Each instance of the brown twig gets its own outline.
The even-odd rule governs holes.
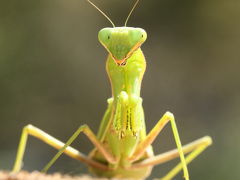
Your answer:
[[[14,174],[11,173],[6,171],[0,171],[0,180],[106,180],[108,179],[100,178],[94,178],[88,175],[75,176],[65,175],[64,175],[60,173],[48,174],[44,174],[36,171],[32,172],[21,171],[21,172]]]

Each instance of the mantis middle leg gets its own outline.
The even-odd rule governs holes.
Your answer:
[[[108,170],[109,168],[105,165],[93,160],[77,150],[71,147],[70,146],[70,145],[78,136],[82,131],[103,155],[110,162],[114,162],[115,160],[113,156],[106,150],[98,139],[94,134],[89,128],[88,126],[84,125],[79,128],[78,129],[67,142],[66,144],[62,142],[41,130],[31,125],[26,125],[23,129],[19,144],[19,145],[16,158],[12,172],[16,172],[20,171],[22,164],[23,156],[25,151],[27,140],[29,135],[33,136],[41,140],[47,144],[59,150],[59,151],[54,157],[45,167],[43,170],[46,171],[57,159],[62,153],[64,153],[69,156],[73,158],[81,161],[91,166],[104,170]],[[110,110],[112,106],[112,98],[108,99],[108,107],[104,115],[103,120],[104,121],[109,118]]]
[[[187,167],[187,164],[184,155],[180,139],[175,121],[173,114],[169,112],[166,112],[163,116],[158,122],[155,126],[141,143],[137,146],[136,150],[133,155],[129,158],[129,161],[133,162],[137,160],[143,155],[146,150],[147,147],[152,144],[152,143],[155,139],[157,136],[169,121],[170,121],[174,137],[177,146],[178,152],[180,157],[183,170],[185,179],[188,180],[189,180],[189,175]]]
[[[191,153],[186,157],[186,161],[187,165],[189,163],[194,159],[210,145],[212,144],[212,141],[211,137],[207,136],[204,137],[199,139],[192,142],[188,144],[183,146],[183,150],[184,154]],[[133,165],[131,168],[143,168],[141,167],[151,166],[164,163],[171,160],[176,158],[180,156],[179,155],[177,148],[173,150],[169,151],[162,154],[157,155],[149,158]],[[163,180],[169,180],[173,178],[182,168],[182,164],[180,163],[172,169],[169,173],[162,178],[160,179]]]
[[[49,163],[44,167],[43,171],[47,171],[49,167],[53,164],[62,153],[64,153],[73,158],[81,161],[90,165],[104,170],[109,169],[108,167],[104,165],[89,158],[80,152],[70,146],[70,145],[78,136],[82,131],[90,140],[103,155],[108,161],[113,162],[114,162],[114,158],[103,146],[98,140],[91,130],[89,128],[87,125],[80,126],[77,131],[73,134],[66,144],[60,141],[41,130],[31,125],[28,125],[24,127],[21,137],[18,149],[17,155],[14,166],[12,172],[16,172],[20,171],[23,157],[26,146],[28,135],[31,135],[43,141],[53,147],[57,149],[59,149],[59,151]]]

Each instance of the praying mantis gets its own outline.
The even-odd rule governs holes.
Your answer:
[[[92,5],[109,20],[113,27],[100,29],[98,36],[99,40],[109,54],[107,58],[106,67],[112,90],[112,97],[107,100],[108,106],[100,125],[97,135],[94,134],[88,125],[82,125],[77,130],[69,139],[66,143],[64,143],[32,125],[28,125],[24,127],[20,140],[15,163],[12,171],[16,173],[20,171],[22,166],[22,162],[27,141],[29,135],[33,136],[43,141],[53,147],[59,150],[49,163],[43,168],[42,172],[46,172],[63,153],[88,165],[90,171],[98,176],[111,178],[115,177],[122,178],[143,179],[148,177],[152,170],[153,166],[164,163],[180,156],[180,162],[161,179],[164,180],[170,180],[178,174],[182,169],[185,180],[189,180],[189,175],[187,165],[208,147],[212,142],[211,137],[207,136],[194,141],[186,145],[182,146],[179,135],[174,116],[171,112],[166,112],[149,133],[146,132],[144,113],[141,95],[140,97],[141,84],[146,67],[146,63],[144,55],[141,49],[141,45],[147,40],[147,34],[145,30],[141,28],[127,27],[128,20],[139,1],[136,1],[127,18],[123,27],[116,27],[109,17],[94,4],[90,0],[86,0]],[[158,135],[169,122],[170,122],[177,148],[155,156],[151,145]],[[95,147],[87,156],[70,146],[80,133],[84,133]]]

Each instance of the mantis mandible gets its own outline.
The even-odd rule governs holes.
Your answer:
[[[145,30],[141,28],[127,27],[126,25],[129,18],[139,1],[137,0],[130,12],[123,27],[116,27],[107,15],[89,0],[86,0],[92,5],[110,21],[113,27],[109,28],[104,28],[99,31],[98,37],[100,42],[109,53],[106,64],[106,68],[110,81],[112,92],[112,97],[107,100],[108,107],[102,119],[98,133],[96,136],[87,125],[81,125],[65,144],[39,129],[31,125],[24,126],[18,149],[16,160],[13,168],[13,172],[17,172],[21,169],[23,157],[27,141],[28,135],[33,136],[43,141],[53,147],[59,150],[50,162],[43,168],[42,172],[46,172],[59,157],[63,153],[88,165],[90,171],[99,176],[111,178],[113,177],[124,178],[142,179],[148,177],[154,165],[157,165],[171,160],[180,156],[180,162],[161,179],[164,180],[170,180],[182,170],[185,179],[189,180],[189,175],[187,165],[212,143],[211,137],[207,136],[194,141],[182,147],[173,113],[166,112],[149,133],[146,132],[143,107],[142,106],[142,98],[140,97],[141,83],[146,67],[146,62],[141,47],[147,38],[147,34]],[[177,148],[159,155],[154,155],[151,144],[166,125],[170,122]],[[84,133],[89,139],[95,147],[87,156],[70,146],[80,133]]]

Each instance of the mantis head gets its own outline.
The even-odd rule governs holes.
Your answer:
[[[103,29],[99,31],[98,37],[100,42],[104,46],[116,63],[117,64],[122,66],[126,64],[126,61],[133,53],[135,51],[143,44],[147,37],[147,34],[144,29],[139,28],[127,27],[127,23],[133,11],[139,2],[141,0],[136,0],[126,19],[124,27],[116,27],[109,17],[99,8],[90,0],[86,0],[95,8],[111,23],[113,27],[111,28],[103,28]]]
[[[144,29],[139,28],[127,27],[115,27],[111,28],[103,28],[103,29],[99,31],[98,38],[101,43],[106,49],[110,54],[111,56],[118,65],[125,65],[127,60],[133,53],[135,51],[144,43],[147,37],[147,34]]]

